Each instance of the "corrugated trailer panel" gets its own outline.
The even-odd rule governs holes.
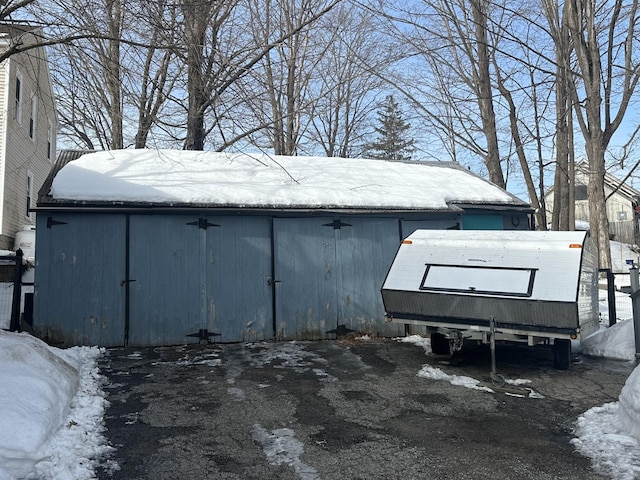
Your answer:
[[[385,290],[383,294],[387,314],[394,317],[409,319],[446,319],[450,321],[458,320],[461,325],[470,323],[489,327],[489,318],[494,317],[498,326],[516,328],[528,327],[548,329],[553,328],[569,330],[578,328],[577,305],[573,302],[545,302],[523,299],[496,298],[446,295],[441,293],[419,293]]]

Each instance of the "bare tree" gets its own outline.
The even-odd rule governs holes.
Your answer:
[[[553,41],[555,58],[555,76],[554,80],[556,127],[556,153],[554,187],[554,197],[552,219],[552,230],[575,230],[574,152],[572,129],[572,103],[569,86],[572,81],[571,59],[573,50],[570,39],[568,26],[566,22],[568,3],[561,6],[557,0],[543,0],[543,8],[548,24],[549,34]]]
[[[109,0],[92,0],[91,9],[75,0],[69,2],[69,22],[82,26],[86,32],[94,32],[91,36],[51,47],[53,84],[58,94],[61,134],[74,146],[88,148],[121,148],[132,145],[138,148],[144,147],[153,128],[162,124],[158,114],[166,104],[170,89],[179,71],[179,67],[170,72],[175,24],[175,10],[167,0],[156,2]]]
[[[393,60],[393,52],[398,52],[380,33],[370,12],[348,4],[343,4],[322,19],[318,33],[325,48],[325,52],[319,62],[312,87],[316,93],[311,112],[311,128],[309,136],[313,143],[321,147],[325,155],[343,157],[361,156],[366,142],[365,137],[369,130],[369,116],[375,111],[377,104],[377,92],[381,91],[389,74],[389,68]]]
[[[640,28],[640,19],[638,15],[638,0],[624,1],[569,0],[566,14],[570,35],[577,58],[577,74],[570,88],[577,120],[584,139],[589,167],[589,178],[588,187],[590,229],[599,247],[600,263],[601,268],[611,268],[608,221],[606,211],[604,186],[605,164],[605,153],[613,135],[621,124],[640,78],[640,63],[635,49]]]
[[[307,11],[299,17],[290,17],[291,22],[282,24],[283,29],[266,41],[262,39],[257,43],[249,30],[257,26],[247,22],[249,16],[245,5],[236,0],[229,2],[190,2],[182,1],[181,6],[185,22],[185,42],[187,46],[185,58],[187,73],[187,97],[185,105],[187,112],[185,149],[203,149],[207,135],[217,127],[223,119],[217,116],[219,110],[225,111],[221,99],[273,51],[285,44],[295,41],[295,37],[332,9],[340,0],[333,0],[317,5],[317,9]],[[239,137],[229,139],[215,148],[222,149],[248,134],[242,132]],[[208,112],[212,114],[209,126],[205,126],[204,122]],[[295,72],[295,64],[288,66]]]
[[[402,90],[414,100],[414,105],[424,114],[428,115],[435,124],[447,129],[458,141],[461,146],[481,156],[491,181],[504,188],[505,181],[499,148],[498,133],[498,122],[496,118],[495,105],[497,92],[494,92],[491,68],[491,58],[496,48],[489,38],[488,19],[491,15],[489,0],[424,0],[411,5],[409,9],[398,15],[399,7],[394,6],[393,14],[388,11],[380,12],[396,25],[395,31],[399,38],[414,49],[413,58],[418,56],[424,59],[427,72],[414,75],[415,87]],[[438,115],[443,108],[423,103],[423,97],[447,104],[452,108],[447,110],[450,115],[444,119]],[[442,89],[441,78],[446,78],[453,89],[449,91]],[[452,128],[451,119],[455,120]]]

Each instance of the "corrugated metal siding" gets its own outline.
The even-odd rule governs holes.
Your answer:
[[[503,298],[463,295],[450,295],[439,293],[383,290],[385,305],[389,314],[397,318],[416,319],[449,319],[453,321],[457,320],[465,324],[487,326],[490,318],[494,317],[499,326],[508,327],[540,327],[552,329],[575,329],[579,327],[579,321],[576,303],[566,302],[553,302],[524,299]]]
[[[58,214],[51,217],[54,223],[47,229],[47,216],[38,217],[38,253],[35,271],[34,324],[40,333],[52,342],[79,345],[120,346],[124,344],[124,310],[122,281],[125,277],[124,266],[125,217],[121,215],[70,215]]]

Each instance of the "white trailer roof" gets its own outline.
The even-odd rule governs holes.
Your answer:
[[[533,300],[560,301],[566,302],[576,300],[586,232],[495,231],[445,230],[418,230],[408,237],[401,246],[382,289],[413,291],[431,290],[466,295],[485,295],[512,297],[527,297]]]

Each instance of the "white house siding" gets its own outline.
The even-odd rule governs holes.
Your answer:
[[[46,53],[44,49],[40,48],[13,56],[7,61],[9,78],[7,83],[8,89],[7,95],[1,95],[4,102],[2,107],[3,119],[6,123],[5,155],[3,163],[5,168],[4,183],[4,191],[0,237],[0,248],[12,248],[14,235],[23,225],[35,224],[35,212],[27,217],[27,175],[32,177],[32,199],[31,206],[35,206],[37,193],[47,176],[55,159],[55,138],[56,116],[49,76]],[[22,109],[20,122],[16,121],[13,114],[15,97],[15,78],[19,71],[22,79],[22,93],[21,97]],[[30,101],[32,95],[36,95],[37,103],[35,134],[33,140],[29,135]],[[54,130],[51,160],[47,158],[47,144],[49,123]]]
[[[605,197],[611,195],[606,202],[606,212],[609,223],[610,238],[616,241],[629,244],[635,244],[634,214],[632,202],[634,194],[638,194],[632,188],[625,186],[612,194],[613,188],[607,183],[605,183]],[[589,212],[588,199],[583,199],[577,198],[575,204],[575,217],[576,221],[585,222],[589,222]],[[552,189],[546,196],[545,200],[547,212],[547,218],[550,223],[553,209],[554,199],[554,193]],[[584,172],[576,171],[576,184],[586,186],[588,182],[588,178]],[[613,177],[609,177],[613,183],[617,181]]]

